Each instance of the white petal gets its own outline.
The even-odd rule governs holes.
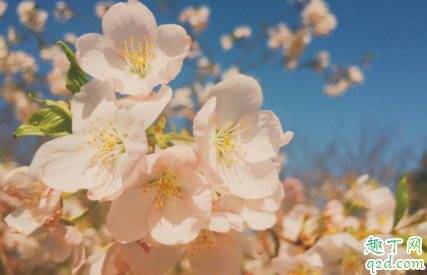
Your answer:
[[[169,24],[167,25],[162,25],[158,27],[158,31],[157,44],[154,50],[156,57],[152,64],[153,68],[149,75],[153,74],[164,81],[164,83],[168,83],[176,77],[181,70],[184,58],[190,49],[191,41],[187,35],[186,31],[178,25]]]
[[[225,233],[229,231],[230,229],[230,225],[227,219],[226,213],[218,212],[216,211],[211,214],[211,215],[208,228],[211,231],[219,232],[221,233]]]
[[[171,88],[167,85],[163,85],[158,92],[151,96],[146,96],[142,94],[138,96],[129,96],[124,98],[117,101],[117,105],[121,108],[125,108],[133,117],[142,119],[145,123],[145,127],[148,128],[158,117],[165,107],[169,102],[171,98],[173,93]]]
[[[209,92],[209,97],[217,97],[217,103],[216,107],[218,120],[218,127],[222,127],[231,121],[235,123],[239,123],[241,118],[248,114],[258,111],[261,105],[263,97],[261,88],[257,81],[252,78],[241,75],[239,75],[228,78],[211,88]]]
[[[86,125],[94,110],[101,104],[105,106],[104,108],[110,109],[114,104],[116,97],[113,88],[106,82],[95,79],[84,85],[79,93],[75,94],[71,101],[71,106],[73,129],[73,134],[81,133],[82,130]]]
[[[86,261],[85,251],[82,243],[79,244],[73,247],[73,256],[74,258],[72,268],[72,274],[75,275],[85,263]]]
[[[230,187],[231,193],[239,197],[249,199],[260,199],[272,195],[280,183],[279,181],[278,172],[274,163],[270,160],[257,163],[246,163],[242,161],[234,163],[231,169],[223,169],[222,171],[223,178]]]
[[[202,228],[199,217],[184,203],[178,200],[175,207],[170,203],[165,203],[163,207],[154,208],[150,211],[149,224],[151,236],[157,241],[163,244],[172,245],[186,243],[190,242],[196,238]]]
[[[144,46],[145,44],[144,35],[146,35],[150,45],[154,45],[157,38],[157,25],[154,16],[149,9],[138,1],[130,1],[127,3],[118,3],[114,5],[107,11],[102,20],[102,28],[105,36],[112,41],[114,41],[116,53],[120,55],[124,47],[123,43],[126,42],[130,43],[130,38],[133,37],[137,46],[140,41]]]
[[[35,156],[29,170],[29,175],[35,179],[40,175],[44,183],[51,188],[65,192],[74,192],[80,189],[87,189],[94,188],[100,185],[105,177],[105,171],[99,175],[96,174],[97,170],[94,166],[89,166],[91,158],[97,149],[86,142],[92,136],[84,135],[71,135],[55,139],[44,144],[40,147]]]
[[[141,120],[142,121],[135,121],[133,126],[129,133],[125,143],[126,151],[123,155],[120,160],[120,169],[122,176],[123,181],[125,186],[130,186],[137,177],[139,173],[138,167],[140,166],[141,160],[145,155],[148,151],[148,146],[147,137],[145,131],[146,127],[145,125],[145,121]]]
[[[215,120],[216,97],[213,97],[206,102],[206,103],[200,110],[197,114],[194,120],[193,125],[193,133],[195,141],[199,149],[200,154],[206,157],[209,153],[214,141],[215,137],[216,137]]]
[[[25,235],[29,235],[32,233],[42,225],[42,219],[34,220],[33,214],[27,211],[26,205],[22,205],[16,209],[5,218],[4,220],[10,228],[12,232],[17,232],[21,233]]]
[[[260,246],[258,246],[250,241],[245,237],[243,233],[232,230],[231,230],[229,234],[231,235],[234,240],[244,252],[253,257],[254,257],[258,258],[262,256],[259,253],[264,249]]]
[[[93,77],[105,81],[111,78],[120,78],[123,76],[128,65],[125,59],[122,55],[118,55],[113,49],[110,41],[101,35],[93,33],[82,35],[77,41],[76,44],[77,53],[76,51],[76,57],[79,64],[84,71]]]
[[[243,143],[241,150],[248,153],[244,156],[245,160],[249,162],[258,162],[276,157],[281,146],[285,145],[293,138],[293,133],[289,132],[283,133],[283,130],[279,120],[273,112],[269,111],[260,111],[248,115],[242,118],[242,120],[247,126],[251,127],[249,131],[242,133],[244,139],[252,138],[253,140]]]

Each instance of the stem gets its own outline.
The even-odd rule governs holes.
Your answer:
[[[78,215],[74,217],[69,220],[71,223],[76,224],[85,219],[89,214],[99,203],[100,202],[96,201],[88,208],[87,208]]]

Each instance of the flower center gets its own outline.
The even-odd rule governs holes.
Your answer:
[[[211,231],[204,229],[202,229],[196,239],[192,241],[191,245],[192,246],[183,252],[186,253],[190,253],[191,256],[194,256],[197,252],[204,253],[204,257],[208,256],[209,252],[217,251],[221,250],[217,247],[216,240],[214,235]]]
[[[220,154],[220,159],[221,159],[229,164],[233,162],[238,162],[241,155],[245,155],[248,153],[242,150],[242,144],[252,140],[251,136],[250,138],[244,139],[242,133],[251,129],[250,126],[244,127],[244,121],[242,121],[236,125],[231,121],[228,123],[218,131],[216,139],[214,143]]]
[[[147,36],[144,36],[144,48],[143,43],[139,42],[134,44],[134,38],[130,36],[130,45],[128,48],[128,42],[124,42],[125,49],[122,52],[130,68],[130,71],[137,74],[143,78],[146,76],[152,67],[151,66],[152,60],[156,59],[155,58],[153,45],[149,45],[148,41]]]
[[[39,218],[40,219],[44,221],[46,217],[40,213],[34,213],[39,210],[39,202],[41,199],[47,187],[43,186],[38,186],[40,187],[36,187],[27,193],[28,196],[25,198],[24,202],[26,210],[25,212],[26,214],[33,213],[33,218],[36,222]]]
[[[175,208],[177,199],[182,199],[183,197],[180,191],[180,189],[176,181],[176,177],[168,175],[169,174],[165,174],[158,180],[152,181],[149,188],[154,188],[156,191],[156,195],[155,199],[156,203],[156,208],[163,207],[165,202],[170,200],[172,196],[173,201],[173,205]],[[143,192],[146,193],[149,189],[144,189]]]
[[[342,262],[341,269],[342,274],[350,274],[361,275],[363,270],[364,270],[364,266],[361,262],[359,258],[355,255],[352,253],[348,252],[344,254]]]
[[[112,124],[112,122],[106,122],[96,117],[96,122],[90,122],[90,128],[87,132],[84,128],[81,132],[86,132],[94,137],[86,141],[88,144],[92,144],[96,147],[97,151],[96,152],[91,160],[91,164],[100,164],[109,162],[115,159],[126,151],[125,146],[125,142],[127,135],[122,135]],[[84,149],[80,146],[79,150],[81,151]]]
[[[377,218],[379,219],[377,219],[379,224],[383,226],[387,223],[388,219],[387,216],[382,215]]]

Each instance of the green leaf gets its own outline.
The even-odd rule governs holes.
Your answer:
[[[409,196],[407,188],[407,173],[404,173],[401,177],[398,183],[397,189],[396,200],[396,206],[394,216],[393,231],[402,218],[405,212],[408,207],[409,201]]]
[[[17,138],[21,136],[29,135],[46,136],[63,136],[68,135],[72,133],[72,122],[71,118],[61,107],[55,107],[51,108],[41,109],[36,111],[31,114],[27,122],[18,127],[17,131],[14,133],[14,137]]]
[[[64,111],[70,118],[72,117],[69,103],[65,101],[57,101],[51,100],[45,99],[47,100],[38,99],[29,94],[29,97],[33,100],[46,106],[53,106],[58,107]]]
[[[86,74],[80,67],[77,62],[74,52],[64,43],[64,42],[61,41],[57,42],[62,48],[71,64],[66,77],[66,88],[69,90],[74,94],[79,92],[81,87],[85,84],[89,82],[89,80]]]

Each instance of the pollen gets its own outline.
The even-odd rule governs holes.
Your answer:
[[[243,127],[244,121],[240,121],[239,123],[234,123],[233,121],[229,121],[224,127],[218,129],[216,139],[214,143],[219,153],[220,157],[217,161],[224,162],[225,166],[224,165],[225,169],[231,169],[230,165],[234,165],[234,164],[239,162],[239,158],[247,152],[242,152],[242,145],[252,140],[252,138],[244,138],[243,132],[250,130],[251,126]]]
[[[147,36],[144,36],[144,42],[139,42],[134,44],[134,37],[130,37],[130,43],[125,42],[125,48],[122,52],[125,59],[128,64],[131,73],[135,73],[144,78],[151,69],[151,63],[154,58],[154,52],[153,45],[149,45],[149,42]]]
[[[158,180],[151,181],[150,188],[156,188],[156,195],[155,197],[156,205],[159,205],[161,207],[166,204],[166,203],[172,199],[172,205],[176,207],[176,199],[175,195],[177,192],[182,199],[182,195],[180,192],[179,186],[176,180],[175,176],[172,176],[165,174]],[[144,192],[147,190],[146,188]]]

